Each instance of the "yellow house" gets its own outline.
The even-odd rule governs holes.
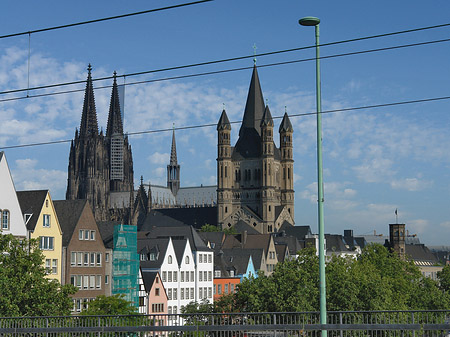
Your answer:
[[[28,238],[35,238],[39,240],[39,245],[45,257],[45,266],[48,271],[48,278],[57,279],[60,283],[62,280],[62,232],[55,210],[49,191],[50,190],[37,190],[35,191],[18,191],[17,194],[28,233]]]

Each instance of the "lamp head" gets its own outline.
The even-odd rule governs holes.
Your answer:
[[[303,26],[316,26],[320,23],[320,19],[315,17],[304,17],[299,20],[299,24]]]

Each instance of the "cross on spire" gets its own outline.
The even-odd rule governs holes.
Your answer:
[[[254,51],[254,55],[253,62],[254,60],[254,65],[256,65],[256,58],[257,52],[256,54],[257,47],[255,43],[254,43],[253,47]]]

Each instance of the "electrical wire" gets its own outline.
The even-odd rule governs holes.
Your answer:
[[[296,48],[292,48],[251,55],[241,56],[224,59],[202,62],[184,65],[137,72],[126,74],[118,75],[118,77],[130,77],[161,72],[184,69],[189,68],[209,65],[235,61],[251,58],[268,56],[304,50],[317,47],[314,45],[310,45]],[[354,42],[371,39],[396,35],[450,26],[450,23],[424,27],[375,35],[343,40],[320,44],[319,46],[322,47]],[[9,90],[0,92],[0,95],[21,92],[25,91],[45,89],[62,86],[66,86],[84,83],[84,80],[80,80],[61,83],[46,85],[35,87]],[[379,51],[429,44],[449,41],[449,39],[443,39],[441,40],[427,41],[419,43],[410,44],[375,49],[372,51]],[[357,52],[341,54],[336,54],[336,56],[331,56],[321,57],[321,59],[334,57],[360,54],[370,52],[370,51]],[[112,76],[93,79],[93,82],[111,79],[114,77]],[[206,0],[210,2],[214,0]]]
[[[399,49],[426,45],[446,42],[450,42],[450,38],[444,39],[429,41],[386,47],[364,50],[331,55],[321,56],[320,59],[328,59],[340,57],[357,55],[376,52]],[[252,69],[252,65],[247,67],[243,67],[221,70],[200,73],[175,76],[163,78],[125,83],[126,86],[150,83],[197,77],[224,73],[240,71]],[[0,99],[0,103],[5,102],[25,99],[28,98],[33,98],[50,96],[84,91],[86,89],[76,89],[71,90],[48,93],[32,95],[27,94],[27,96]],[[299,63],[309,61],[315,61],[316,57],[302,59],[258,65],[258,68],[262,68]],[[27,89],[21,89],[5,92],[0,92],[0,94],[13,93],[31,90],[38,89],[49,88],[49,86],[39,87]],[[102,89],[111,88],[112,85],[95,87],[94,89]],[[78,84],[85,83],[86,79],[82,81],[72,82],[66,84]],[[97,81],[113,78],[113,77],[96,78]],[[118,76],[123,77],[135,76],[132,74],[127,74],[123,75]],[[54,86],[59,86],[55,84]]]
[[[108,17],[103,18],[84,21],[62,25],[33,30],[29,31],[9,34],[0,36],[0,39],[14,37],[31,34],[44,32],[78,26],[83,25],[112,20],[118,19],[145,14],[166,10],[204,3],[213,1],[215,0],[200,0],[194,2],[186,3],[175,5],[159,8],[130,13],[124,14]]]
[[[355,107],[342,108],[322,111],[321,114],[328,114],[341,112],[356,111],[366,109],[374,109],[378,108],[423,103],[440,101],[445,100],[449,100],[450,96],[443,96],[441,97],[437,97],[395,102],[378,104]],[[216,127],[218,123],[209,123],[207,124],[202,124],[187,126],[166,128],[160,129],[140,131],[126,133],[126,136],[131,136],[167,132],[181,130],[187,130],[211,127]],[[0,150],[21,148],[38,146],[59,144],[64,143],[68,143],[72,141],[72,138],[67,140],[60,140],[45,142],[23,144],[0,147]],[[313,116],[317,114],[317,112],[310,112],[308,113],[289,114],[289,118]],[[232,124],[238,124],[242,123],[242,120],[229,122]],[[284,116],[276,116],[272,119],[280,119]]]

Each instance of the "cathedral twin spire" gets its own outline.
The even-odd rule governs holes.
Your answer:
[[[80,131],[79,133],[81,137],[87,137],[93,135],[98,135],[98,125],[97,116],[93,86],[93,82],[91,74],[92,67],[89,63],[88,68],[88,75],[86,85],[83,108],[80,126]],[[118,89],[116,78],[116,72],[114,72],[114,78],[109,111],[106,135],[110,137],[115,134],[123,134],[123,126]]]

